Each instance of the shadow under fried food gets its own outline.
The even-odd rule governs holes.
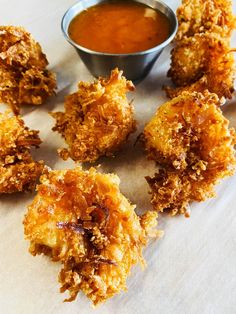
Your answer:
[[[30,206],[24,220],[24,226],[26,239],[30,240],[30,253],[34,255],[42,253],[49,256],[54,261],[60,261],[63,266],[59,275],[59,281],[61,285],[61,292],[68,290],[70,294],[68,301],[73,301],[81,290],[95,305],[105,301],[122,290],[126,290],[126,280],[133,265],[139,262],[143,265],[142,249],[147,243],[148,237],[162,235],[155,230],[157,214],[153,212],[147,212],[141,217],[137,216],[134,210],[135,206],[130,204],[128,200],[119,192],[119,178],[113,174],[100,174],[93,167],[84,172],[80,167],[70,170],[49,171],[41,177],[37,195]]]
[[[222,107],[222,111],[224,115],[230,122],[230,126],[235,128],[236,130],[236,100],[234,99],[233,99],[227,103]]]
[[[214,186],[223,178],[231,175],[235,172],[236,160],[234,146],[236,142],[235,130],[229,127],[229,122],[223,115],[219,107],[222,104],[217,95],[205,91],[204,94],[195,92],[190,93],[186,92],[164,104],[158,109],[155,115],[147,125],[144,130],[144,137],[145,149],[149,158],[155,161],[163,167],[153,178],[147,177],[147,181],[151,187],[152,193],[152,203],[155,209],[159,211],[169,210],[172,215],[179,213],[188,215],[188,204],[192,201],[202,201],[215,195]]]
[[[53,97],[48,98],[45,102],[43,107],[41,105],[40,110],[48,112],[54,110],[56,106],[57,108],[59,104],[63,104],[65,100],[65,97],[69,94],[71,90],[71,86],[73,85],[76,80],[78,74],[78,70],[75,66],[72,56],[71,56],[67,54],[65,59],[64,59],[54,67],[50,70],[56,74],[58,86],[56,95]],[[30,109],[25,106],[24,105],[23,110],[28,110]],[[63,72],[60,70],[63,69]]]
[[[58,157],[56,153],[56,149],[55,145],[52,144],[54,143],[50,143],[46,141],[45,141],[41,144],[40,149],[41,150],[33,151],[32,150],[31,154],[34,159],[37,159],[42,160],[43,158],[45,164],[50,167],[53,168],[54,166],[57,162],[59,158]]]

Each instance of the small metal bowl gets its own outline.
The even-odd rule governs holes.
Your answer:
[[[62,19],[61,25],[62,31],[66,39],[76,50],[84,63],[93,76],[97,77],[109,75],[110,71],[116,67],[124,71],[124,75],[129,79],[135,82],[141,81],[144,77],[145,78],[152,68],[155,62],[163,50],[173,39],[177,30],[178,24],[176,16],[172,9],[168,7],[165,3],[155,0],[134,0],[137,2],[145,4],[152,8],[157,9],[163,13],[170,21],[170,35],[164,42],[150,49],[141,52],[122,54],[116,54],[97,52],[86,48],[77,44],[69,37],[68,30],[70,23],[74,17],[84,10],[97,4],[104,2],[104,0],[81,0],[67,10]]]

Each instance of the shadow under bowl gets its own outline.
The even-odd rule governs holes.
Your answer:
[[[67,10],[62,19],[61,25],[62,31],[67,41],[75,48],[81,59],[93,76],[97,77],[101,76],[105,77],[109,75],[111,70],[117,67],[121,70],[123,70],[126,78],[136,83],[137,83],[146,77],[163,50],[173,39],[177,31],[178,25],[176,16],[172,9],[163,2],[155,0],[134,0],[137,2],[148,5],[148,6],[161,12],[167,17],[170,23],[170,33],[168,38],[160,44],[150,49],[141,52],[122,54],[116,54],[97,52],[86,48],[75,43],[69,36],[68,32],[69,26],[74,17],[83,11],[90,7],[104,2],[104,0],[81,0]]]

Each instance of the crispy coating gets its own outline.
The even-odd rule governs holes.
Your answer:
[[[84,172],[80,167],[70,170],[51,171],[41,177],[41,184],[37,187],[38,192],[33,202],[28,208],[28,212],[25,217],[24,224],[26,239],[30,240],[30,252],[34,255],[43,253],[51,257],[53,261],[60,261],[63,267],[59,275],[59,281],[62,285],[61,292],[68,290],[70,294],[68,301],[74,300],[80,291],[84,292],[92,301],[95,305],[105,301],[122,290],[126,290],[126,280],[132,266],[138,262],[143,264],[142,249],[146,244],[148,236],[161,235],[155,229],[157,215],[153,212],[148,212],[141,217],[137,217],[134,210],[135,206],[131,205],[127,199],[119,192],[119,179],[116,175],[99,173],[93,168]]]
[[[111,76],[107,79],[102,78],[92,83],[80,82],[78,86],[78,92],[67,96],[65,103],[65,113],[61,112],[51,113],[56,120],[56,124],[53,130],[58,132],[62,135],[69,147],[68,149],[59,150],[60,156],[65,160],[69,157],[76,161],[85,162],[94,162],[101,156],[112,156],[127,139],[130,133],[134,132],[136,128],[136,124],[133,115],[133,107],[129,102],[126,96],[126,92],[134,90],[134,86],[131,81],[127,81],[122,75],[122,71],[116,69],[111,72]]]
[[[181,41],[176,43],[176,47],[172,50],[171,55],[171,67],[168,72],[168,76],[172,78],[173,83],[177,86],[184,86],[194,82],[201,78],[208,66],[208,62],[210,53],[214,53],[215,45],[217,48],[217,41],[210,33],[208,37],[204,34],[196,34],[194,37],[185,38]],[[187,57],[188,62],[185,61]]]
[[[172,51],[172,56],[171,67],[167,75],[172,78],[172,80],[176,86],[180,88],[166,88],[167,95],[171,98],[178,96],[184,91],[192,92],[193,91],[202,92],[206,89],[213,93],[216,93],[219,97],[232,98],[232,94],[234,90],[235,69],[233,52],[230,49],[228,41],[225,39],[221,39],[218,35],[209,33],[197,34],[192,37],[186,38],[177,43],[175,48]]]
[[[177,16],[179,24],[178,31],[175,39],[178,41],[183,39],[185,36],[190,37],[197,33],[204,33],[206,32],[217,33],[221,35],[221,37],[230,37],[231,34],[236,25],[236,19],[232,11],[232,0],[182,0],[182,4],[177,10]]]
[[[234,90],[235,69],[233,52],[230,47],[230,37],[236,26],[236,18],[233,14],[232,9],[232,0],[212,0],[207,1],[199,0],[182,0],[182,5],[178,8],[177,13],[179,24],[178,31],[175,40],[175,47],[171,53],[171,67],[167,74],[178,88],[165,87],[165,89],[168,97],[173,98],[178,96],[184,91],[192,92],[193,91],[202,92],[206,89],[213,93],[216,93],[219,97],[232,98],[232,94]]]
[[[9,111],[0,114],[0,193],[9,193],[25,191],[33,191],[36,185],[36,181],[43,171],[44,166],[43,161],[35,162],[30,153],[30,149],[32,146],[37,147],[40,145],[41,141],[38,135],[38,131],[30,130],[25,126],[23,121],[20,116],[11,116]]]
[[[236,162],[234,145],[236,141],[235,130],[229,127],[229,122],[223,115],[219,107],[221,103],[217,95],[205,91],[204,94],[195,92],[190,93],[185,92],[181,95],[162,105],[157,111],[155,115],[146,126],[144,132],[145,147],[149,158],[154,160],[163,167],[153,178],[146,178],[152,190],[152,203],[155,209],[160,211],[169,210],[173,215],[177,213],[186,213],[188,203],[192,201],[201,201],[214,196],[214,187],[221,179],[234,173]]]
[[[40,46],[24,28],[13,26],[0,26],[0,101],[9,104],[15,113],[19,114],[19,109],[22,104],[28,104],[39,105],[43,103],[47,98],[53,94],[56,87],[56,82],[55,75],[46,68],[48,61]]]

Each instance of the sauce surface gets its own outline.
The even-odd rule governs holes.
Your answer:
[[[84,47],[98,52],[113,53],[117,54],[122,53],[140,52],[154,47],[167,39],[170,32],[170,24],[168,18],[158,10],[155,10],[143,4],[132,1],[123,1],[114,1],[104,2],[89,8],[76,16],[70,23],[68,32],[71,39],[78,44]]]

